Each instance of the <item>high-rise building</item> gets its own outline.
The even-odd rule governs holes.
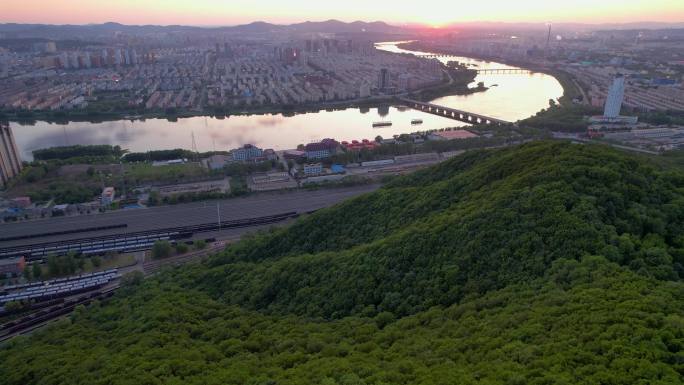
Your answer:
[[[0,122],[0,188],[4,188],[8,181],[17,175],[21,170],[22,166],[19,154],[12,132],[8,123]]]
[[[387,89],[389,87],[390,83],[390,77],[389,70],[383,67],[380,71],[378,79],[378,89],[383,90]]]
[[[398,78],[398,86],[399,90],[404,91],[406,91],[410,89],[412,77],[410,74],[400,74]]]
[[[302,56],[300,51],[298,48],[288,47],[283,50],[282,57],[282,59],[285,63],[289,64],[293,64],[297,62],[300,57]]]
[[[609,118],[617,118],[620,114],[622,104],[624,97],[625,83],[625,79],[623,75],[619,75],[615,77],[615,78],[609,90],[606,101],[605,106],[604,113],[604,117]]]

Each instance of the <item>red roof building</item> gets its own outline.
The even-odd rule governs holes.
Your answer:
[[[26,266],[26,262],[24,256],[20,257],[14,257],[10,258],[0,259],[0,276],[5,275],[20,275],[23,271]]]
[[[360,142],[357,140],[352,140],[351,143],[344,141],[341,143],[342,147],[349,151],[359,151],[363,149],[367,149],[371,150],[377,147],[379,145],[375,142],[369,141],[368,139],[364,139]]]

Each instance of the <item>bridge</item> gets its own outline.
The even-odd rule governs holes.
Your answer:
[[[478,69],[476,70],[478,74],[529,74],[535,72],[530,70],[522,68],[490,68],[486,69]],[[443,54],[413,54],[422,58],[439,58],[460,57],[456,55]]]
[[[487,124],[504,125],[511,124],[511,122],[499,119],[456,109],[419,101],[402,98],[399,100],[409,107],[420,111],[440,116],[473,124]]]
[[[423,58],[442,58],[453,57],[457,57],[457,55],[443,54],[412,54]]]
[[[479,74],[528,74],[533,73],[533,71],[525,69],[519,68],[491,68],[489,69],[478,69],[477,72]]]

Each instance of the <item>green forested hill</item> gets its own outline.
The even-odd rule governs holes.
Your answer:
[[[475,295],[542,276],[554,260],[561,258],[578,259],[585,255],[601,255],[640,274],[666,280],[677,280],[684,275],[684,179],[681,174],[647,165],[642,159],[611,151],[606,148],[555,143],[537,143],[521,147],[491,152],[475,152],[399,180],[379,192],[318,213],[285,230],[241,244],[214,261],[215,268],[195,279],[210,293],[226,302],[254,309],[335,318],[365,312],[389,311],[397,315],[413,314],[433,306],[453,304],[470,295]]]
[[[396,180],[381,190],[309,216],[289,227],[253,237],[200,265],[169,271],[136,286],[127,286],[110,304],[79,310],[72,318],[28,338],[17,339],[0,349],[0,383],[15,384],[676,384],[684,382],[684,174],[676,169],[602,147],[553,142],[539,142],[502,150],[471,152],[434,167]]]

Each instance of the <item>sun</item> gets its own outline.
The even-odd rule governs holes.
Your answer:
[[[418,18],[423,20],[422,24],[434,29],[441,29],[446,27],[457,22],[451,15],[436,15],[432,13],[427,15],[423,18]]]

